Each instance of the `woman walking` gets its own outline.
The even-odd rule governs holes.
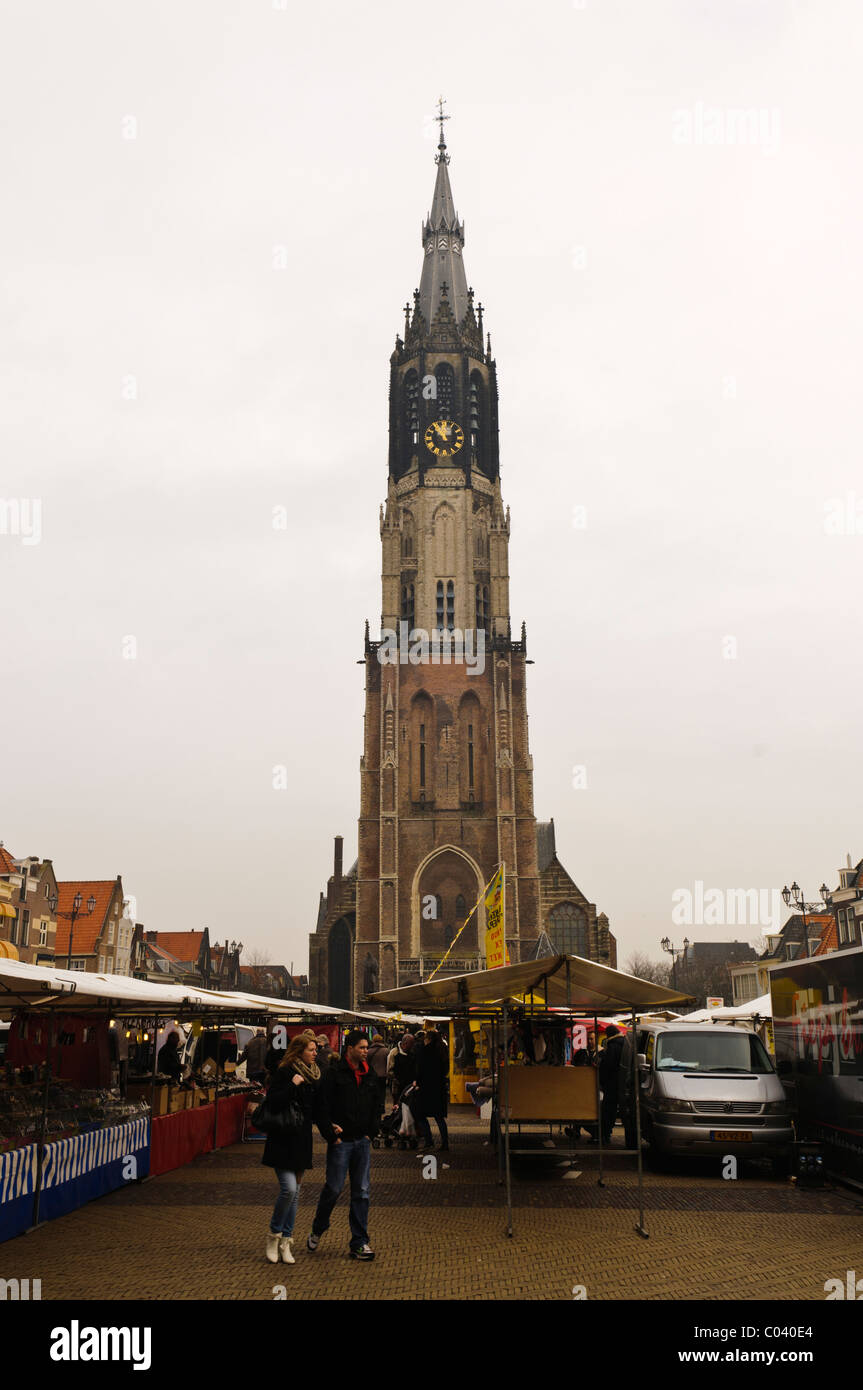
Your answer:
[[[448,1052],[440,1033],[435,1028],[425,1032],[425,1041],[417,1046],[416,1077],[419,1095],[419,1111],[418,1122],[421,1133],[421,1147],[433,1148],[429,1118],[434,1118],[440,1131],[442,1151],[448,1151],[448,1131],[446,1121],[448,1101]]]
[[[301,1181],[304,1173],[312,1164],[312,1124],[318,1110],[318,1091],[321,1073],[316,1061],[317,1046],[313,1036],[302,1034],[291,1039],[273,1075],[266,1102],[269,1110],[275,1112],[285,1110],[293,1101],[303,1112],[303,1127],[283,1133],[268,1133],[261,1164],[274,1168],[280,1189],[271,1220],[265,1256],[271,1262],[295,1263],[292,1244]]]

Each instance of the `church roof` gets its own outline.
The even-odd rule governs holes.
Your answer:
[[[536,822],[536,835],[538,866],[540,874],[547,868],[555,857],[556,853],[554,825],[553,819],[548,822]]]
[[[437,172],[431,210],[422,230],[423,264],[420,282],[418,306],[427,326],[431,327],[442,303],[447,303],[458,326],[469,310],[468,285],[463,261],[464,227],[457,217],[448,171],[449,159],[442,131],[436,159]]]

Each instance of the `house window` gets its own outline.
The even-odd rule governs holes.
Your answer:
[[[98,969],[99,973],[104,973],[105,967],[105,958],[104,954],[99,954],[98,959]]]
[[[30,914],[29,909],[22,909],[21,912],[22,923],[21,928],[20,943],[22,947],[28,945],[29,932]]]
[[[48,923],[46,919],[41,919],[39,925],[39,933],[38,946],[45,946],[47,943]]]
[[[84,971],[86,968],[86,961],[82,958],[73,958],[70,963],[69,969],[76,970]]]
[[[114,942],[114,922],[109,922],[108,927],[108,936],[107,940],[109,945],[112,945]]]

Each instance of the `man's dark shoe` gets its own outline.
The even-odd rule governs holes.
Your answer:
[[[312,1231],[307,1238],[307,1249],[312,1252],[317,1250],[321,1237]]]

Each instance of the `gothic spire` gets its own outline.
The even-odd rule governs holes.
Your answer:
[[[439,105],[440,136],[436,158],[437,172],[430,213],[422,229],[424,256],[420,284],[419,307],[427,326],[431,326],[443,298],[447,300],[457,326],[461,322],[469,306],[467,281],[463,263],[464,225],[458,221],[448,173],[449,157],[443,131],[443,123],[450,117],[443,114],[443,102],[441,98]],[[448,286],[442,293],[442,285]]]

